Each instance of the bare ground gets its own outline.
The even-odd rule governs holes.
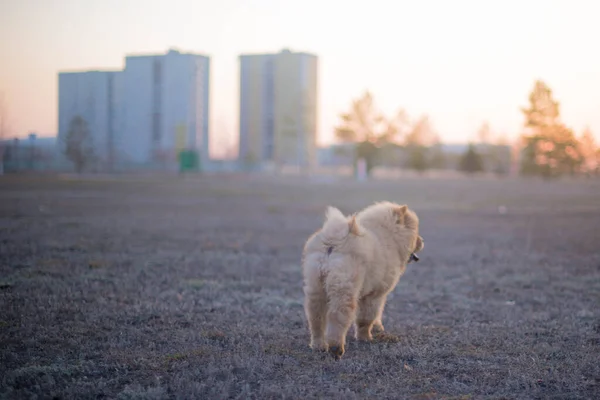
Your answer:
[[[591,181],[567,182],[407,179],[385,182],[304,182],[297,178],[271,180],[232,176],[72,179],[48,176],[0,176],[0,398],[113,398],[122,399],[203,398],[296,398],[405,398],[410,399],[469,398],[600,398],[600,183]],[[310,351],[303,307],[300,256],[304,240],[322,224],[324,208],[332,203],[348,214],[377,200],[391,200],[410,204],[419,214],[426,247],[419,263],[411,265],[388,301],[383,323],[398,339],[362,345],[351,339],[342,361]],[[507,214],[498,213],[499,205],[507,206]]]

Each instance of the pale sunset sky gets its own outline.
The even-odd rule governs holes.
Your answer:
[[[239,72],[238,54],[252,52],[276,52],[284,48],[315,53],[319,56],[319,143],[331,143],[338,114],[346,110],[353,99],[369,88],[382,110],[388,114],[401,107],[414,117],[428,113],[435,129],[445,142],[465,142],[473,137],[481,124],[488,120],[493,131],[513,139],[519,134],[523,119],[518,107],[525,106],[535,79],[542,79],[551,87],[560,103],[563,121],[579,134],[588,125],[600,140],[600,2],[593,0],[498,0],[396,0],[347,1],[335,0],[168,0],[0,0],[0,88],[7,106],[12,136],[25,136],[32,131],[44,136],[55,135],[57,130],[57,72],[62,70],[122,68],[126,53],[161,53],[172,47],[211,56],[211,153],[217,157],[224,148],[237,145]]]

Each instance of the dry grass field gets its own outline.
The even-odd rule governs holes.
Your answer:
[[[309,182],[302,178],[231,176],[81,178],[17,175],[0,177],[0,399],[301,399],[324,398],[363,399],[600,399],[600,183],[591,181],[554,182],[476,179],[408,179],[367,182]],[[383,319],[387,331],[397,336],[364,345],[350,339],[345,356],[339,362],[326,355],[311,352],[303,308],[300,256],[305,239],[322,224],[325,207],[331,203],[349,214],[377,200],[390,200],[408,204],[419,213],[426,246],[419,263],[411,264],[390,298]]]

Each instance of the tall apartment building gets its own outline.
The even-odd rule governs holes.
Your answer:
[[[207,56],[170,50],[166,55],[130,55],[126,57],[123,101],[125,112],[123,143],[121,149],[125,160],[135,163],[152,163],[176,160],[177,152],[183,148],[199,150],[202,160],[208,160],[209,152],[209,90],[210,60]]]
[[[203,161],[209,160],[209,90],[210,60],[207,56],[171,50],[165,54],[149,55],[127,55],[124,71],[92,71],[71,73],[59,72],[59,138],[65,137],[71,120],[78,114],[87,121],[93,141],[94,151],[101,159],[116,165],[134,166],[147,165],[176,165],[178,152],[183,149],[196,149]]]
[[[58,146],[61,153],[65,151],[65,142],[71,122],[75,117],[80,116],[87,122],[91,145],[94,150],[95,160],[95,165],[100,168],[111,167],[116,157],[115,150],[118,146],[120,124],[122,123],[122,109],[119,101],[123,80],[123,72],[117,71],[86,71],[84,72],[59,72],[58,77],[58,102],[59,106],[58,115]]]
[[[316,158],[318,59],[316,55],[285,50],[272,54],[250,54],[240,55],[239,157],[242,162],[273,162],[279,165],[294,165],[309,167],[315,164]]]

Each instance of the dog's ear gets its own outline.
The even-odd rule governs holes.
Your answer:
[[[397,206],[393,208],[393,213],[396,218],[396,223],[399,224],[403,224],[404,222],[404,217],[407,211],[407,206],[405,205],[401,205],[403,206]]]
[[[352,215],[348,222],[349,228],[349,233],[355,235],[355,236],[359,236],[360,234],[360,230],[359,232],[358,225],[356,219],[356,215]]]
[[[424,241],[422,237],[420,236],[418,236],[416,241],[415,252],[417,252],[423,250],[424,246]]]

